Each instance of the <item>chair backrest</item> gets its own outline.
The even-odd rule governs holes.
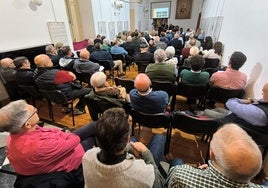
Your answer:
[[[40,97],[41,95],[39,91],[37,90],[35,86],[31,85],[18,85],[19,88],[25,93],[26,93],[31,96],[35,98]]]
[[[149,64],[148,62],[136,62],[136,63],[138,67],[138,73],[145,73],[145,71],[147,67]]]
[[[211,75],[218,71],[218,68],[204,68],[206,69],[202,69],[202,73],[204,71],[209,73],[210,77],[213,76]]]
[[[240,89],[230,90],[218,87],[211,87],[208,92],[208,94],[207,98],[212,99],[219,102],[224,103],[229,99],[232,98],[242,98],[245,93],[244,89]]]
[[[91,61],[99,64],[99,65],[104,67],[104,70],[108,70],[111,71],[112,69],[112,68],[109,61],[107,60],[97,60],[91,59]]]
[[[176,88],[175,91],[177,95],[181,95],[185,97],[195,98],[206,97],[208,88],[207,87],[207,86],[188,85],[187,84],[179,83]]]
[[[130,114],[132,117],[133,124],[138,123],[143,126],[151,128],[169,128],[170,126],[170,116],[163,113],[153,114],[147,114],[139,112],[136,111],[132,109],[130,112]]]
[[[129,93],[133,88],[134,90],[134,80],[126,79],[124,79],[116,77],[115,80],[116,87],[117,86],[119,86],[122,85],[120,86],[125,87],[127,93]]]
[[[178,111],[173,113],[171,122],[172,128],[176,128],[184,132],[191,134],[198,135],[202,135],[206,134],[207,135],[212,136],[214,132],[216,132],[220,125],[216,120],[212,119],[203,119],[196,117],[194,117]]]
[[[125,109],[126,113],[128,113],[128,108],[130,108],[128,103],[126,101],[126,103],[119,101],[119,99],[114,98],[110,98],[108,101],[108,98],[106,99],[99,97],[93,98],[95,97],[87,96],[86,99],[87,104],[89,107],[89,112],[92,120],[95,121],[99,119],[99,118],[103,113],[105,111],[110,108],[117,107],[121,107]],[[117,105],[120,104],[121,106]]]
[[[123,64],[124,62],[125,64],[125,56],[121,54],[111,54],[113,60],[121,60]]]
[[[219,62],[220,60],[219,59],[215,59],[205,58],[205,64],[203,68],[205,69],[206,68],[218,68],[219,66]]]
[[[47,99],[48,101],[58,104],[67,104],[71,102],[72,101],[69,101],[61,90],[43,90],[41,89],[39,90],[43,97]]]
[[[176,84],[172,82],[166,82],[162,81],[152,80],[152,85],[150,86],[154,89],[152,90],[159,90],[166,91],[168,93],[169,97],[172,96],[173,96],[176,86]]]

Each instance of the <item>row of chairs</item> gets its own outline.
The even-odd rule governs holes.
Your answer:
[[[67,99],[67,98],[61,90],[45,90],[39,89],[39,91],[36,87],[29,85],[18,85],[19,89],[28,94],[28,98],[31,98],[33,106],[36,106],[36,99],[40,98],[42,97],[46,99],[48,105],[49,113],[49,118],[51,118],[51,122],[55,122],[54,115],[53,107],[52,103],[59,104],[64,104],[71,105],[71,109],[72,121],[73,126],[75,126],[74,112],[73,109],[73,100],[71,100]]]
[[[176,84],[172,82],[168,82],[158,81],[153,80],[152,82],[152,86],[153,90],[162,90],[167,92],[170,98],[171,108],[172,112],[175,108],[176,100],[176,96],[179,95],[189,98],[193,98],[198,99],[198,103],[197,105],[198,109],[202,110],[205,109],[206,103],[206,99],[209,99],[214,100],[221,103],[225,103],[229,98],[242,98],[244,94],[244,90],[240,89],[230,90],[217,87],[202,86],[188,85],[180,83]],[[126,79],[117,78],[115,79],[115,83],[118,87],[120,85],[126,88],[128,94],[130,90],[134,88],[134,82],[135,81]]]

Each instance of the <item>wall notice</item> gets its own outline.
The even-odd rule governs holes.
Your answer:
[[[50,35],[51,40],[53,44],[59,43],[60,42],[64,44],[65,45],[69,45],[67,35],[66,29],[64,23],[65,22],[47,22],[48,28]]]

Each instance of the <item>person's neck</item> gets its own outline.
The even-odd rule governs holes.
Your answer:
[[[126,159],[127,152],[124,150],[113,155],[110,154],[110,155],[102,150],[97,154],[97,156],[98,160],[103,163],[107,165],[112,165],[117,164],[121,162]]]

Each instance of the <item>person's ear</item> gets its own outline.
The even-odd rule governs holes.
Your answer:
[[[213,161],[214,159],[215,161],[215,155],[212,149],[210,149],[209,152],[210,159]]]

